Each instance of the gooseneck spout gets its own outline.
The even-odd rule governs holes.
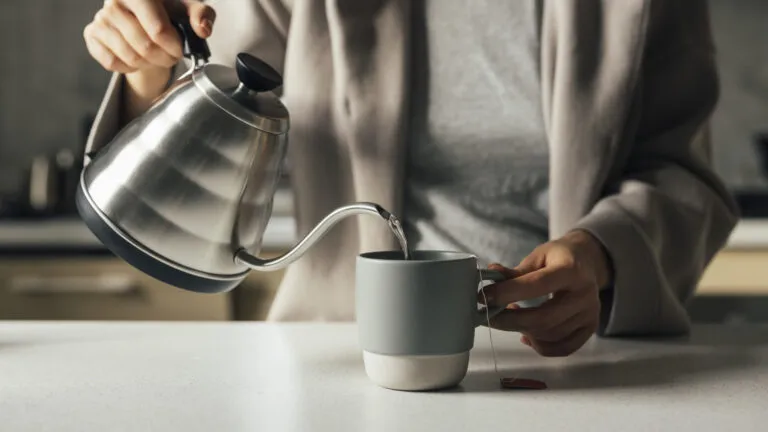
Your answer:
[[[250,254],[246,249],[242,248],[236,252],[235,259],[240,262],[255,270],[264,271],[270,271],[282,269],[298,259],[313,245],[318,241],[335,225],[343,219],[349,216],[358,215],[371,215],[379,217],[389,224],[393,217],[387,210],[376,204],[364,202],[360,202],[340,207],[329,214],[324,218],[298,243],[289,251],[282,255],[271,259],[263,259]]]

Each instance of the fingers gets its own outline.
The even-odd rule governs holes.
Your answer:
[[[545,329],[536,329],[526,333],[530,340],[555,343],[564,340],[576,330],[581,327],[587,326],[593,322],[590,311],[582,310],[573,315],[556,325]]]
[[[180,58],[174,57],[169,54],[151,39],[141,26],[138,20],[132,13],[116,2],[112,1],[105,5],[105,8],[99,13],[103,13],[103,19],[110,25],[118,31],[126,43],[129,44],[133,51],[138,54],[145,65],[151,65],[169,68],[176,64]]]
[[[169,55],[174,58],[180,58],[182,54],[179,35],[172,25],[169,16],[162,3],[155,0],[121,0],[121,4],[135,16],[143,29],[153,42],[159,46]]]
[[[567,288],[571,281],[569,277],[570,273],[559,267],[546,267],[506,281],[496,283],[485,287],[485,293],[489,306],[502,306],[524,300],[529,300],[548,295],[554,292]]]
[[[129,67],[131,71],[148,66],[140,54],[138,54],[117,29],[113,27],[106,16],[106,12],[102,10],[97,13],[93,23],[88,31],[88,35],[99,42],[118,58],[121,62]]]
[[[197,35],[203,38],[207,38],[211,35],[213,28],[213,24],[215,20],[216,16],[215,10],[209,6],[198,1],[188,0],[183,0],[183,2],[187,7],[187,12],[193,29]]]
[[[206,38],[211,34],[216,14],[212,8],[198,1],[183,0],[183,5],[176,0],[106,0],[104,6],[84,31],[84,38],[92,56],[108,70],[126,73],[153,67],[167,69],[172,67],[182,58],[182,46],[179,34],[171,22],[169,10],[176,12],[188,14],[194,31],[201,37]]]
[[[508,278],[512,278],[521,275],[513,269],[508,268],[500,264],[496,263],[488,264],[488,269],[491,270],[496,271],[502,274]]]
[[[520,332],[522,343],[530,346],[543,356],[560,356],[572,354],[585,343],[598,327],[600,313],[600,303],[597,285],[589,270],[589,260],[582,257],[579,250],[564,241],[554,241],[538,247],[515,268],[504,272],[513,275],[511,279],[495,283],[484,288],[488,306],[503,307],[507,308],[490,320],[490,326],[497,329]],[[549,300],[538,306],[527,308],[512,308],[511,304],[550,296]],[[493,266],[493,270],[504,271],[503,267]]]
[[[600,306],[599,299],[587,290],[576,290],[559,293],[539,307],[526,309],[514,308],[509,308],[490,320],[491,327],[502,330],[522,332],[521,339],[522,343],[531,347],[543,356],[564,356],[575,352],[595,331],[599,322]]]
[[[491,327],[501,330],[522,332],[537,337],[544,334],[551,333],[560,334],[567,325],[568,321],[575,317],[582,311],[588,308],[587,299],[574,293],[563,293],[552,298],[538,307],[530,308],[518,308],[503,311],[491,319]]]
[[[554,342],[544,341],[529,337],[530,345],[536,352],[545,357],[559,357],[571,355],[583,346],[589,339],[593,335],[595,330],[593,326],[584,326],[576,329],[566,337],[558,341]]]
[[[90,36],[88,28],[86,26],[86,31],[84,36],[87,48],[92,57],[105,69],[109,71],[123,73],[129,73],[133,69],[121,61],[115,54],[96,38]]]
[[[532,272],[540,268],[544,267],[544,259],[546,255],[545,253],[538,253],[544,248],[537,248],[530,254],[521,261],[514,269],[518,274],[524,274]]]

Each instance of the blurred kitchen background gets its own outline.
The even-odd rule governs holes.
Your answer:
[[[78,220],[72,199],[81,166],[81,157],[88,130],[110,76],[87,54],[81,32],[104,1],[100,0],[1,0],[0,5],[0,37],[5,41],[0,68],[0,319],[252,320],[264,319],[283,272],[253,273],[240,287],[225,295],[192,294],[163,284],[141,274],[107,252]],[[768,0],[710,0],[713,28],[717,45],[722,93],[713,124],[715,166],[739,200],[744,216],[728,245],[709,268],[689,309],[696,321],[721,322],[768,321],[768,31]],[[294,242],[290,193],[285,186],[277,196],[274,211],[263,245],[268,254],[279,254]]]

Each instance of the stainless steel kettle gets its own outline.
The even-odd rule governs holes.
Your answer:
[[[326,217],[288,253],[271,260],[258,258],[262,237],[271,214],[273,200],[286,150],[290,114],[272,90],[282,85],[282,77],[264,62],[246,53],[238,54],[235,68],[207,62],[210,56],[207,43],[196,36],[187,22],[175,23],[184,41],[184,56],[192,60],[194,66],[171,86],[144,115],[132,121],[107,145],[92,155],[83,170],[76,198],[79,213],[91,231],[114,253],[138,269],[166,283],[195,292],[222,292],[235,288],[251,269],[272,270],[283,268],[298,258],[337,222],[350,215],[371,214],[389,221],[392,216],[384,209],[373,203],[356,203],[337,209]]]

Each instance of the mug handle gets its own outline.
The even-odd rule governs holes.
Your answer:
[[[487,314],[485,309],[480,309],[476,311],[475,318],[475,328],[486,323],[487,318],[491,318],[497,315],[505,309],[505,307],[494,307],[489,309],[488,307]],[[500,282],[508,279],[508,277],[502,273],[498,271],[486,269],[480,269],[479,272],[481,279],[478,283],[486,280],[496,282]]]

